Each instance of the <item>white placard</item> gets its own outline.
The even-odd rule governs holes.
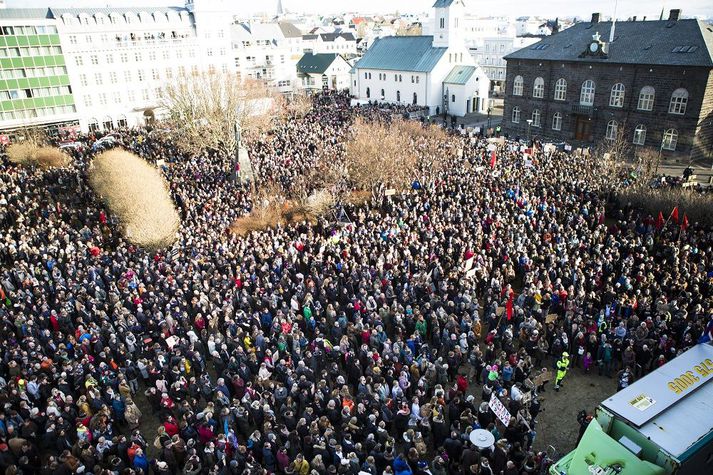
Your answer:
[[[510,423],[511,415],[507,409],[498,398],[494,395],[492,395],[489,402],[489,406],[499,420],[500,420],[503,425],[507,427]]]

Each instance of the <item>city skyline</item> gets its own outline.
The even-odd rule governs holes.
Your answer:
[[[469,11],[480,16],[512,16],[579,17],[586,20],[594,11],[600,12],[605,18],[614,15],[615,2],[613,0],[596,5],[586,1],[553,0],[537,4],[524,0],[503,0],[497,3],[498,9],[492,9],[493,5],[481,0],[475,1],[465,1]],[[362,0],[357,3],[346,0],[283,0],[283,7],[292,12],[313,14],[317,13],[334,14],[344,12],[357,12],[366,14],[409,13],[422,13],[429,12],[434,0]],[[617,19],[626,19],[632,16],[640,18],[656,19],[663,9],[665,17],[670,8],[680,8],[683,12],[684,16],[710,18],[713,14],[710,4],[704,0],[689,0],[678,2],[672,2],[637,0],[628,0],[618,4],[616,10]],[[81,8],[102,6],[125,7],[168,6],[180,6],[185,3],[180,0],[153,0],[148,3],[141,0],[112,0],[101,2],[94,0],[7,0],[7,6],[13,8],[44,7],[48,6]],[[266,0],[258,3],[248,0],[235,0],[236,12],[243,12],[247,15],[265,12],[269,13],[275,10],[277,0]]]

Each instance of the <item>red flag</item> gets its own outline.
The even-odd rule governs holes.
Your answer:
[[[682,220],[681,226],[681,230],[684,231],[689,227],[689,221],[687,216],[684,212],[683,222]]]
[[[496,151],[494,150],[492,151],[491,152],[491,157],[490,164],[491,168],[495,168],[497,158],[496,157]]]
[[[506,309],[507,321],[509,321],[512,319],[513,311],[513,307],[514,293],[510,293],[510,295],[506,304]]]
[[[677,224],[679,221],[679,215],[678,208],[677,206],[672,210],[671,217],[672,219],[676,221]]]
[[[660,229],[659,230],[664,226],[665,222],[662,212],[660,211],[656,220],[655,225],[656,229]]]

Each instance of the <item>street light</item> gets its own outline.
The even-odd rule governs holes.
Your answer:
[[[527,136],[528,144],[529,146],[530,138],[530,132],[532,121],[533,123],[532,119],[527,119],[526,121],[528,125],[528,132]]]
[[[487,129],[489,130],[491,127],[491,116],[492,108],[489,106],[487,110]]]

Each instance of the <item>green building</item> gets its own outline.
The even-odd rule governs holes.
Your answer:
[[[78,125],[78,118],[71,86],[56,25],[56,20],[51,18],[47,9],[9,9],[0,11],[0,134],[7,135],[22,129],[39,126],[45,127],[50,133],[63,128],[71,128]]]

